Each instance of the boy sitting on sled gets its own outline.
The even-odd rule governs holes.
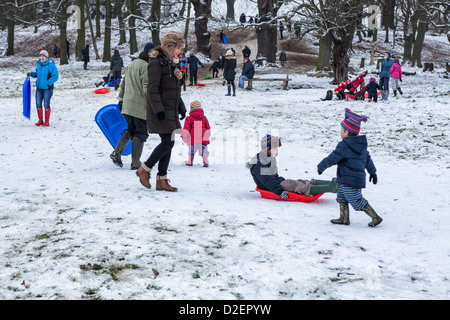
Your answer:
[[[112,70],[107,76],[103,77],[101,81],[95,84],[98,88],[101,84],[103,88],[104,86],[109,84],[110,83],[115,83],[114,78],[114,74]]]
[[[268,134],[261,140],[261,150],[247,165],[255,182],[259,189],[269,191],[280,196],[280,198],[285,199],[289,198],[289,192],[297,193],[308,196],[312,194],[316,194],[328,192],[337,193],[337,185],[335,179],[331,181],[319,180],[302,180],[300,179],[296,180],[286,179],[278,175],[278,172],[276,159],[281,142],[280,138]]]

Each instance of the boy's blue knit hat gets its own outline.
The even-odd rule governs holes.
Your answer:
[[[389,55],[390,58],[392,56],[391,51],[392,50],[388,50],[384,53],[388,53]]]

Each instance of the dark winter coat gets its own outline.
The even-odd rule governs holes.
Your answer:
[[[216,60],[212,65],[209,70],[210,71],[212,70],[217,71],[219,67],[219,61]]]
[[[247,165],[250,169],[250,171],[254,181],[259,189],[271,191],[275,194],[280,195],[284,190],[280,183],[286,179],[278,175],[278,172],[276,158],[268,156],[266,151],[262,151],[256,155]]]
[[[198,64],[200,64],[203,68],[204,66],[196,56],[190,56],[188,59],[189,69],[190,71],[194,71],[198,70]]]
[[[122,57],[117,53],[115,53],[112,57],[110,61],[110,70],[118,72],[120,72],[124,66]]]
[[[369,84],[367,86],[367,90],[368,94],[372,95],[376,95],[377,94],[377,90],[382,90],[376,81],[371,81],[373,82],[369,82]]]
[[[236,70],[235,72],[236,66],[236,57],[234,56],[226,56],[224,64],[224,68],[223,75],[226,80],[234,80],[236,75]]]
[[[279,61],[284,61],[284,63],[287,59],[285,50],[284,52],[283,50],[280,54]]]
[[[318,165],[318,170],[323,171],[332,166],[337,164],[337,175],[336,183],[356,188],[365,188],[366,182],[366,178],[365,169],[371,174],[376,174],[376,169],[367,148],[368,143],[365,135],[357,136],[346,137],[339,142],[335,150],[327,157],[322,160]]]
[[[247,47],[249,46],[245,46],[245,47],[242,51],[244,57],[249,57],[251,53],[251,50]]]
[[[180,94],[179,85],[179,80],[174,72],[178,70],[181,79],[181,73],[173,62],[169,61],[162,51],[160,47],[158,47],[149,52],[148,75],[147,98],[147,123],[149,133],[165,134],[172,133],[176,130],[181,128],[179,115],[186,112],[185,106]],[[165,120],[161,121],[157,118],[157,113],[165,111]]]
[[[87,45],[86,47],[82,49],[83,61],[86,62],[90,62],[89,52],[89,48]]]
[[[254,67],[251,61],[249,59],[244,65],[242,72],[242,75],[247,77],[248,79],[252,79],[254,77],[254,73],[255,73]]]

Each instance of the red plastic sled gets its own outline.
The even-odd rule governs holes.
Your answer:
[[[198,83],[197,86],[205,86],[205,84]]]
[[[94,91],[96,94],[104,94],[108,93],[109,89],[110,88],[101,88]]]
[[[280,198],[280,196],[266,190],[262,190],[257,187],[256,186],[256,191],[260,192],[262,198],[266,199],[277,200],[288,201],[305,202],[307,203],[316,201],[319,198],[323,195],[323,193],[317,194],[315,194],[311,196],[307,196],[289,192],[289,198],[285,199]]]

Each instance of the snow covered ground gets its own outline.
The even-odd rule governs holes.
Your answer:
[[[96,96],[94,83],[107,73],[109,64],[91,60],[87,71],[72,58],[70,65],[57,66],[61,74],[53,95],[50,128],[36,127],[35,102],[32,98],[31,121],[22,116],[22,83],[38,58],[0,58],[1,105],[0,112],[0,169],[2,177],[0,184],[0,299],[385,299],[450,299],[450,198],[448,194],[450,179],[450,86],[441,69],[429,74],[416,69],[417,76],[405,76],[402,85],[404,95],[384,103],[321,101],[328,89],[333,89],[328,80],[292,74],[291,87],[300,89],[281,90],[281,84],[254,83],[254,91],[238,91],[236,97],[227,97],[220,80],[205,80],[206,87],[189,88],[181,95],[187,107],[193,100],[201,101],[212,128],[210,168],[203,168],[197,155],[194,167],[186,167],[187,148],[178,137],[168,173],[172,184],[180,189],[176,194],[142,188],[133,170],[129,170],[130,156],[124,157],[124,168],[117,168],[108,157],[112,149],[94,121],[95,113],[105,105],[116,102],[117,90]],[[332,225],[329,220],[340,215],[334,194],[326,194],[314,203],[281,202],[261,199],[245,164],[258,150],[259,140],[266,133],[281,135],[283,143],[278,160],[280,175],[289,178],[317,179],[316,165],[334,149],[340,139],[339,131],[346,107],[370,118],[360,132],[367,135],[371,154],[378,171],[378,185],[368,184],[363,194],[384,220],[377,228],[369,228],[366,214],[350,210],[351,226]],[[141,161],[146,159],[160,140],[152,134],[146,143]],[[332,179],[336,167],[322,173],[321,179]],[[124,57],[126,67],[130,62],[129,57]],[[155,185],[155,171],[150,182]]]
[[[2,102],[0,122],[2,129],[0,158],[2,175],[0,193],[1,258],[0,297],[6,299],[370,299],[448,299],[450,291],[450,201],[448,196],[449,174],[449,80],[440,78],[438,73],[406,77],[403,83],[404,96],[386,103],[319,101],[330,87],[327,79],[317,79],[295,74],[292,85],[303,85],[303,89],[280,90],[276,85],[265,91],[263,83],[256,83],[254,91],[238,91],[237,97],[227,97],[220,81],[205,80],[206,87],[190,88],[181,94],[186,104],[196,99],[201,101],[212,126],[211,167],[203,168],[197,156],[194,167],[185,167],[186,147],[177,139],[168,176],[180,192],[170,193],[144,189],[129,166],[130,156],[124,158],[124,168],[115,167],[109,158],[111,148],[94,121],[95,114],[104,105],[115,103],[117,92],[96,96],[93,84],[103,74],[104,64],[92,62],[88,71],[83,71],[81,61],[58,67],[61,74],[52,101],[51,127],[35,127],[34,100],[30,121],[22,116],[21,84],[34,59],[23,58],[19,66],[11,67],[13,58],[1,59],[2,83],[10,81]],[[245,163],[258,150],[259,138],[267,132],[281,135],[283,142],[279,158],[280,175],[291,178],[318,178],[316,166],[339,142],[339,126],[345,107],[371,117],[361,128],[368,137],[372,156],[378,170],[379,184],[367,186],[363,193],[384,220],[380,227],[368,228],[369,219],[364,213],[351,211],[351,226],[336,226],[329,222],[339,211],[334,195],[328,193],[312,204],[270,201],[259,198]],[[146,159],[159,140],[152,134],[146,143],[142,159]],[[319,178],[332,178],[336,172],[332,167]]]

